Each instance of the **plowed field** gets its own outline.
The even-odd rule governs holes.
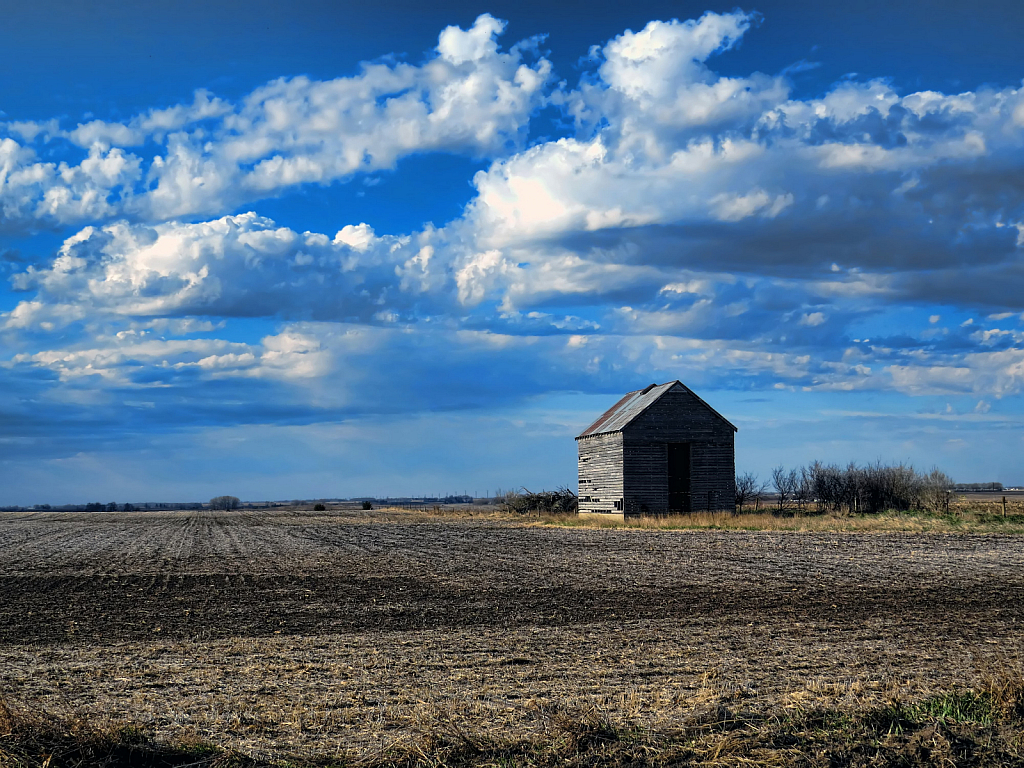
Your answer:
[[[544,703],[586,700],[616,718],[656,727],[700,707],[726,703],[754,710],[826,700],[831,705],[923,695],[937,688],[966,687],[1003,668],[1021,664],[1024,639],[1024,538],[993,535],[821,534],[555,528],[497,520],[435,518],[419,513],[191,511],[131,513],[0,513],[0,693],[144,725],[167,737],[209,738],[258,755],[378,749],[411,736],[440,717],[488,728],[530,729]]]

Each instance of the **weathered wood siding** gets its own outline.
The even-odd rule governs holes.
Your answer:
[[[621,514],[623,494],[623,442],[621,433],[610,433],[581,438],[577,441],[579,453],[578,478],[579,512],[585,514],[590,513]]]
[[[626,515],[664,514],[668,512],[669,500],[667,449],[666,444],[656,442],[645,444],[629,441],[624,441],[623,449],[624,511]]]
[[[692,511],[715,510],[733,510],[735,505],[734,429],[683,387],[677,386],[664,395],[623,429],[623,495],[626,514],[664,514],[669,512],[667,458],[667,444],[672,442],[689,443],[691,455],[690,474],[690,507]]]
[[[730,435],[726,441],[694,443],[692,458],[692,511],[733,511],[735,507],[735,478],[734,437]]]

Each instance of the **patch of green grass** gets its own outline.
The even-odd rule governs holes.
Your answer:
[[[930,698],[903,708],[909,719],[920,721],[937,720],[943,722],[992,724],[998,716],[991,696],[986,693],[976,693],[972,691],[954,691]]]

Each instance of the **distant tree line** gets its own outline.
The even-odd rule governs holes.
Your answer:
[[[976,492],[983,491],[996,492],[1004,490],[1003,484],[999,482],[992,482],[988,483],[956,483],[953,490],[959,492]]]
[[[475,500],[472,496],[463,494],[464,495],[450,495],[437,499],[442,503],[448,504],[471,503]]]
[[[793,503],[801,509],[812,507],[820,512],[876,513],[888,510],[905,511],[912,509],[948,512],[950,497],[957,487],[949,476],[937,468],[925,473],[906,463],[890,464],[879,462],[862,466],[852,463],[844,467],[817,462],[790,470],[780,465],[772,470],[770,479],[763,482],[750,472],[736,476],[736,503],[739,510],[753,501],[756,505],[766,493],[771,492],[780,510]]]

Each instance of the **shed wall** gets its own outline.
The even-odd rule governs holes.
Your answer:
[[[669,505],[667,467],[667,452],[665,443],[638,444],[634,442],[623,442],[623,477],[625,508],[625,515],[667,514]]]
[[[579,455],[578,478],[579,511],[583,514],[594,513],[621,514],[621,505],[623,497],[623,442],[621,433],[611,433],[580,438],[577,442]]]
[[[691,511],[733,511],[735,507],[735,474],[734,441],[731,435],[727,441],[694,443],[692,450]]]
[[[626,514],[668,514],[667,442],[688,442],[691,447],[690,485],[691,493],[690,507],[692,511],[716,510],[733,510],[735,505],[734,429],[695,396],[681,387],[676,387],[665,394],[623,429],[623,494]]]

